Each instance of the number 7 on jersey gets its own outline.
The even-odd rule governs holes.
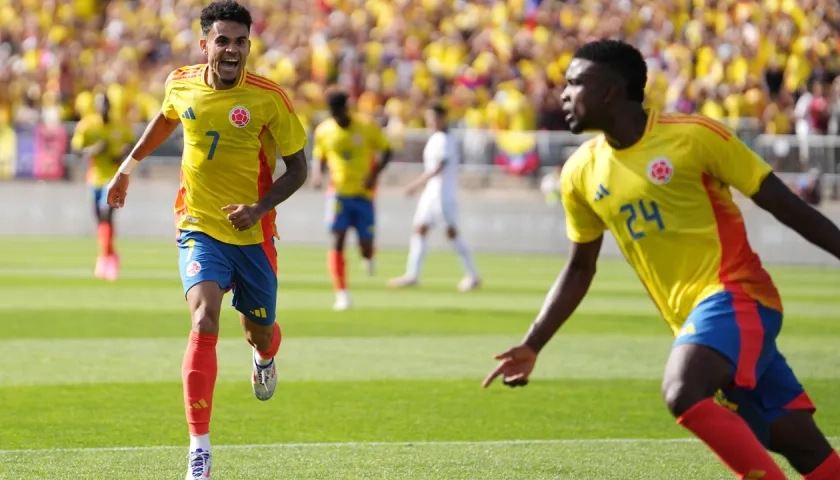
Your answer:
[[[220,137],[220,133],[216,131],[208,131],[205,136],[212,137],[212,142],[208,153],[207,160],[212,160],[214,156],[216,148],[218,144]]]
[[[629,214],[626,220],[626,224],[628,231],[633,239],[637,240],[647,236],[644,232],[635,230],[634,225],[639,219],[639,212],[641,215],[641,220],[648,222],[656,222],[659,231],[664,230],[664,225],[657,202],[651,201],[647,202],[643,199],[636,202],[626,203],[620,207],[620,212]]]

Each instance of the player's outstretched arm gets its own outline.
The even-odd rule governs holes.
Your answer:
[[[597,260],[602,246],[603,235],[588,243],[572,243],[569,261],[551,288],[540,311],[522,343],[495,357],[500,362],[483,382],[483,388],[489,386],[495,378],[501,375],[505,384],[512,387],[525,385],[536,361],[537,355],[563,324],[567,321],[583,300],[595,276]]]
[[[406,194],[410,195],[424,187],[428,181],[441,173],[445,166],[445,160],[440,162],[435,169],[425,172],[420,175],[408,184],[405,188]]]
[[[810,206],[792,191],[774,174],[770,173],[761,184],[758,191],[752,197],[753,201],[760,207],[770,213],[779,221],[799,234],[808,241],[840,259],[840,229],[830,220],[817,210]]]
[[[153,152],[171,135],[180,123],[180,119],[171,119],[165,116],[161,110],[151,121],[138,141],[109,184],[107,192],[107,203],[114,208],[121,208],[124,204],[129,182],[129,175],[134,166]]]

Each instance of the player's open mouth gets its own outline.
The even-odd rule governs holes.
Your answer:
[[[221,72],[228,73],[237,73],[239,65],[239,61],[234,59],[226,59],[221,61],[219,67]]]

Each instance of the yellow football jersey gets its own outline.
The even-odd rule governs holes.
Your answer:
[[[561,194],[566,215],[567,235],[575,243],[586,243],[595,240],[607,229],[612,233],[627,260],[637,273],[675,336],[693,308],[708,296],[724,290],[747,295],[768,307],[782,311],[781,301],[772,280],[749,245],[745,226],[739,209],[732,199],[730,185],[749,197],[754,195],[772,169],[722,124],[699,115],[663,114],[651,112],[643,138],[632,147],[618,150],[611,147],[602,135],[587,141],[568,160],[561,173]]]
[[[108,146],[99,154],[90,156],[86,179],[89,185],[96,187],[101,187],[107,184],[116,173],[123,158],[121,156],[125,147],[130,146],[134,140],[134,135],[129,125],[121,122],[111,122],[106,124],[100,114],[93,113],[85,116],[78,123],[71,140],[71,147],[76,150],[91,146],[101,141],[105,141]]]
[[[238,231],[230,223],[222,207],[231,204],[254,204],[272,187],[277,154],[288,156],[303,149],[307,141],[307,136],[285,92],[274,82],[248,71],[244,72],[236,86],[227,90],[215,90],[206,84],[207,64],[178,68],[168,77],[162,111],[167,118],[180,120],[183,127],[184,139],[180,186],[175,205],[177,229],[200,231],[222,242],[239,245],[263,243],[276,234],[275,211],[269,212],[257,225],[246,231]]]
[[[313,155],[317,161],[326,161],[330,173],[331,187],[339,196],[359,196],[369,198],[373,198],[373,190],[365,188],[364,183],[376,163],[375,153],[390,148],[390,143],[382,129],[371,120],[359,115],[353,115],[349,127],[343,129],[332,117],[318,124],[314,133],[314,146]]]

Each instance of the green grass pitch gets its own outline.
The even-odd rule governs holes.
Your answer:
[[[603,260],[593,290],[576,315],[542,354],[531,384],[526,389],[480,388],[481,379],[493,366],[492,355],[520,340],[564,260],[558,257],[477,255],[486,284],[482,290],[465,294],[455,291],[461,269],[453,253],[431,252],[420,288],[395,292],[384,287],[386,279],[403,271],[404,252],[381,251],[376,278],[366,278],[352,253],[347,268],[355,309],[344,313],[331,312],[332,295],[323,248],[279,245],[279,319],[285,335],[279,358],[280,385],[272,401],[256,401],[249,385],[250,355],[232,308],[224,308],[218,353],[220,364],[213,419],[214,479],[257,479],[726,479],[733,478],[701,444],[692,440],[668,415],[659,397],[659,383],[671,337],[632,271],[618,260]],[[189,329],[188,314],[181,291],[173,242],[119,240],[123,261],[122,279],[111,284],[91,278],[95,246],[93,239],[2,238],[0,247],[0,479],[182,479],[186,468],[187,438],[180,382],[180,365]],[[779,343],[819,408],[817,420],[836,443],[840,438],[840,296],[840,269],[772,268],[785,301],[787,319]]]

